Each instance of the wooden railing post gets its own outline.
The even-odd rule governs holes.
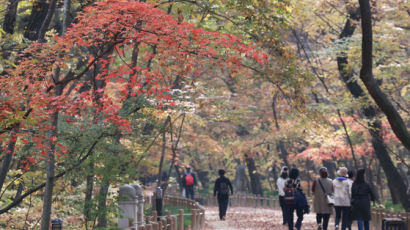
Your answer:
[[[163,228],[162,221],[160,220],[157,222],[158,226],[158,230],[163,230]]]
[[[167,230],[168,229],[167,222],[166,218],[162,218],[161,220],[162,224],[164,230]]]
[[[152,230],[160,230],[159,225],[159,224],[156,219],[152,222]]]
[[[406,226],[407,230],[410,230],[410,212],[407,212],[406,215]]]
[[[183,209],[179,209],[181,210],[178,210],[178,230],[184,230],[184,213]]]
[[[159,221],[158,220],[157,212],[156,211],[152,211],[151,214],[151,215],[153,219],[152,221],[155,222]]]
[[[197,230],[197,220],[196,215],[197,211],[196,209],[192,209],[192,225],[191,229],[193,230]]]
[[[165,229],[169,230],[173,230],[170,228],[172,228],[171,221],[171,212],[168,210],[166,210],[166,220],[167,228]]]
[[[171,216],[171,230],[177,230],[176,220],[176,216]]]

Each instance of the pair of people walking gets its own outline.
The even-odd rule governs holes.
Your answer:
[[[294,230],[294,226],[298,230],[300,230],[302,225],[303,217],[304,214],[309,212],[309,207],[305,196],[302,189],[300,182],[298,169],[294,168],[290,170],[285,165],[281,170],[281,174],[277,181],[277,184],[279,192],[279,200],[282,211],[283,221],[283,225],[288,225],[289,230]],[[297,218],[295,225],[294,223],[294,216],[295,210]]]

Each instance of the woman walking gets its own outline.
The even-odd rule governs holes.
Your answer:
[[[358,220],[358,229],[361,230],[366,229],[364,230],[369,230],[369,222],[371,218],[370,207],[370,201],[375,201],[375,196],[369,184],[365,182],[365,169],[359,169],[357,172],[356,178],[352,186],[352,195],[351,199],[352,211],[351,215],[353,220]]]
[[[312,191],[314,198],[313,204],[316,215],[317,226],[318,230],[327,230],[329,219],[332,212],[333,206],[328,203],[327,195],[333,195],[333,185],[332,180],[328,178],[328,173],[327,168],[323,167],[319,170],[320,178],[316,179],[312,184]]]
[[[287,166],[283,166],[280,173],[280,177],[277,180],[277,184],[279,199],[280,206],[282,211],[282,218],[283,220],[282,225],[286,225],[287,224],[286,211],[286,207],[284,199],[285,194],[284,191],[285,187],[288,177],[288,168]]]
[[[333,180],[335,208],[336,213],[335,220],[335,229],[338,230],[339,228],[339,224],[342,217],[342,221],[341,230],[345,230],[349,228],[350,210],[350,186],[347,177],[348,170],[344,166],[337,171],[338,177]]]

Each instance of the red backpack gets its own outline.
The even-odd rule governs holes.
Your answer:
[[[185,175],[185,185],[188,186],[193,185],[194,183],[194,176],[193,178],[192,174],[189,173]]]

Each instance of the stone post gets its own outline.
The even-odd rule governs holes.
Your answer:
[[[144,225],[144,206],[145,200],[143,195],[143,191],[141,187],[138,185],[133,184],[132,186],[136,192],[137,200],[137,217],[136,221],[138,226],[140,225]]]
[[[137,219],[137,198],[135,189],[131,186],[129,185],[125,185],[120,187],[119,192],[119,198],[118,205],[120,210],[120,214],[118,218],[118,228],[123,229],[130,227],[137,229],[136,221]],[[128,226],[131,224],[132,222],[132,226]]]

